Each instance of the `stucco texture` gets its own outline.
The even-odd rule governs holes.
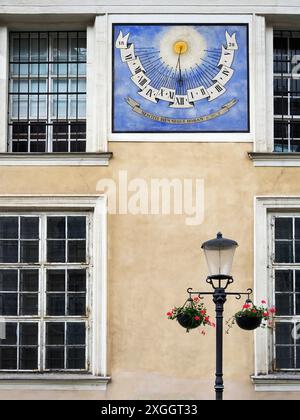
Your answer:
[[[296,168],[254,168],[247,154],[252,148],[252,144],[156,143],[110,143],[110,149],[115,155],[109,167],[0,167],[0,194],[81,194],[96,193],[97,182],[104,178],[118,179],[119,170],[127,170],[129,179],[138,177],[149,181],[153,178],[199,178],[204,180],[205,189],[204,204],[204,222],[198,226],[186,226],[184,216],[110,215],[108,221],[109,245],[109,273],[108,277],[109,295],[109,373],[113,379],[105,392],[42,392],[0,391],[0,398],[19,399],[33,398],[44,399],[214,399],[213,390],[215,363],[215,344],[214,331],[210,330],[205,337],[195,331],[188,334],[174,322],[168,321],[165,315],[171,307],[185,303],[187,287],[206,290],[210,288],[205,283],[207,268],[200,246],[202,242],[212,237],[220,230],[228,237],[235,239],[240,244],[235,257],[233,272],[235,283],[232,287],[236,290],[243,290],[253,286],[253,226],[254,218],[253,199],[255,195],[300,195],[300,171]],[[235,328],[225,339],[224,369],[225,373],[225,399],[280,399],[299,398],[300,394],[286,393],[256,393],[250,379],[254,370],[253,333],[247,333]],[[240,308],[241,303],[232,298],[226,303],[225,319],[229,317]],[[213,315],[213,306],[209,303],[209,312]]]

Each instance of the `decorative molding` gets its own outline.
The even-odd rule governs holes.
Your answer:
[[[300,153],[253,153],[248,153],[249,158],[253,161],[255,167],[300,167]]]
[[[255,391],[260,392],[300,392],[300,375],[276,374],[271,375],[251,376],[252,381],[255,386]]]
[[[257,0],[251,1],[251,4],[246,0],[224,2],[224,0],[205,1],[200,4],[198,0],[188,0],[185,5],[182,0],[173,0],[171,5],[167,0],[163,1],[157,0],[146,0],[142,3],[138,0],[106,0],[102,1],[96,0],[89,0],[87,4],[83,4],[81,0],[64,0],[66,1],[53,0],[51,4],[45,0],[31,0],[29,5],[28,1],[20,0],[1,0],[0,5],[1,13],[14,14],[31,14],[36,13],[43,14],[71,14],[78,15],[86,13],[92,14],[109,13],[169,13],[171,8],[173,13],[186,13],[186,8],[189,7],[189,13],[217,13],[246,13],[251,14],[255,13],[266,14],[300,14],[299,0],[289,0],[289,2],[282,0],[264,0],[264,2]]]
[[[110,160],[114,155],[110,152],[101,152],[99,153],[0,153],[0,166],[108,166]]]
[[[300,196],[259,196],[254,198],[254,209],[255,214],[254,227],[254,283],[255,301],[259,302],[273,294],[272,286],[270,280],[271,276],[270,269],[268,248],[272,250],[271,225],[272,216],[283,211],[292,213],[300,210]],[[252,378],[256,391],[300,391],[300,374],[272,373],[273,345],[268,329],[258,329],[255,333],[255,372]]]
[[[90,375],[62,374],[34,374],[30,375],[26,374],[0,374],[0,390],[51,390],[55,391],[60,390],[78,390],[91,391],[95,390],[100,391],[105,391],[111,379],[110,377],[99,377]]]
[[[91,375],[65,374],[38,374],[34,375],[18,374],[0,374],[0,389],[16,389],[19,387],[29,389],[82,389],[83,386],[85,390],[102,388],[104,390],[109,381],[107,363],[107,282],[107,246],[108,242],[107,235],[107,196],[103,194],[79,195],[34,195],[2,194],[0,197],[0,210],[5,211],[14,211],[33,210],[38,209],[43,211],[54,210],[87,210],[93,212],[93,234],[92,238],[93,260],[93,300],[92,313],[93,319],[92,326],[93,330],[91,344],[91,352],[92,356],[91,371]]]

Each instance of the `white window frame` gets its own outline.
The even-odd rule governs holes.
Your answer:
[[[0,127],[0,166],[32,165],[41,166],[64,165],[75,166],[107,166],[112,154],[108,153],[107,130],[107,51],[107,14],[97,15],[93,20],[78,16],[78,23],[45,23],[41,26],[35,22],[17,25],[5,24],[0,24],[0,57],[5,58],[0,61],[0,95],[4,100],[0,101],[0,118],[3,123]],[[9,153],[8,144],[8,108],[9,46],[9,31],[25,31],[79,30],[87,30],[87,91],[86,102],[87,106],[86,117],[86,153],[64,153],[60,154],[52,153],[28,154],[24,156],[14,153]]]
[[[274,44],[273,39],[275,30],[300,30],[300,24],[296,23],[291,14],[287,14],[283,19],[283,15],[277,16],[275,15],[270,18],[266,16],[255,16],[256,40],[256,67],[255,74],[256,78],[255,101],[255,127],[256,131],[253,152],[249,152],[249,156],[253,161],[255,167],[300,167],[300,154],[292,152],[282,153],[274,153],[274,90],[273,85],[274,73],[273,66]]]
[[[73,373],[47,373],[43,374],[27,373],[8,373],[0,372],[0,389],[24,389],[55,390],[105,390],[110,379],[107,372],[107,199],[106,195],[56,195],[50,196],[44,195],[40,196],[30,195],[0,195],[0,207],[2,213],[12,213],[41,212],[46,213],[51,211],[59,213],[77,213],[90,212],[93,220],[93,231],[91,235],[91,243],[93,258],[91,269],[92,280],[91,284],[92,303],[90,352],[91,356],[90,374]]]
[[[255,301],[259,302],[267,297],[271,302],[273,298],[273,283],[272,279],[273,271],[273,267],[270,263],[270,255],[272,258],[273,246],[271,219],[274,214],[296,214],[300,213],[300,197],[278,196],[280,197],[255,197],[254,202],[255,221],[254,224],[254,270],[255,295]],[[272,332],[267,329],[258,329],[255,333],[255,371],[252,380],[255,385],[255,390],[265,392],[285,392],[300,391],[300,372],[272,372],[273,347]]]

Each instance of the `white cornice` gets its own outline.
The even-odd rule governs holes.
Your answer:
[[[39,154],[17,153],[0,153],[0,166],[108,166],[109,162],[112,157],[112,153],[70,153],[66,154],[50,153]]]

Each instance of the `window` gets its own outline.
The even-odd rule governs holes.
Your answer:
[[[276,326],[274,334],[275,353],[274,362],[274,370],[300,370],[300,337],[297,331],[300,331],[300,214],[296,217],[285,216],[275,217],[274,222],[274,239],[275,251],[273,267],[274,288],[275,296],[275,303],[277,310]]]
[[[299,70],[300,54],[300,31],[274,31],[274,152],[300,152],[300,74]]]
[[[0,215],[0,316],[4,318],[6,323],[6,338],[0,341],[0,371],[41,372],[64,371],[89,372],[89,359],[90,291],[89,280],[91,272],[89,229],[91,221],[88,213],[42,214]]]
[[[86,72],[87,50],[86,32],[12,32],[10,36],[9,100],[9,152],[86,152]]]

